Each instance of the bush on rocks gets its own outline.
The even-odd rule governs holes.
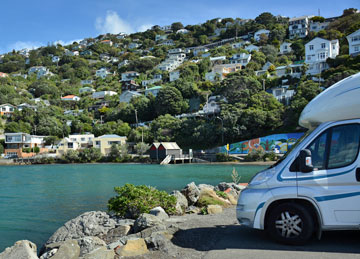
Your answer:
[[[163,191],[156,190],[155,188],[146,186],[145,185],[135,186],[131,184],[126,184],[122,187],[115,187],[114,190],[118,195],[112,198],[108,202],[108,209],[114,212],[120,216],[124,216],[130,218],[137,218],[140,214],[145,213],[149,213],[151,209],[159,206],[163,208],[167,214],[175,214],[176,198]]]

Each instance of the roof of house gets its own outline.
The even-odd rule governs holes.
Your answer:
[[[63,99],[68,99],[78,97],[74,95],[68,95],[60,98]]]
[[[159,146],[161,145],[164,146],[165,149],[180,149],[180,148],[176,142],[161,142]]]
[[[103,139],[106,138],[127,138],[125,136],[121,136],[114,134],[110,134],[106,135],[103,135],[96,138],[100,138]]]
[[[1,104],[0,107],[3,106],[9,106],[14,107],[16,106],[6,103],[5,104]]]
[[[346,36],[346,37],[350,37],[354,35],[356,35],[360,33],[360,29],[359,29],[354,32]]]
[[[144,91],[148,91],[160,89],[163,87],[161,86],[154,86],[154,87],[147,89]]]

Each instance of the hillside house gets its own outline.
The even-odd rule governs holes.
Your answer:
[[[4,78],[8,77],[8,74],[6,73],[0,72],[0,78]]]
[[[245,45],[251,43],[248,41],[242,41],[240,42],[239,42],[231,44],[232,48],[236,48],[235,49],[239,48],[243,48]]]
[[[140,76],[141,75],[137,72],[133,71],[127,71],[129,72],[125,72],[121,74],[121,81],[128,81],[135,80],[136,78]]]
[[[310,32],[314,32],[317,33],[322,30],[326,30],[328,27],[330,23],[330,21],[319,22],[315,22],[310,20],[309,29]]]
[[[90,93],[92,93],[96,91],[91,87],[83,87],[79,89],[79,94]]]
[[[287,42],[283,42],[280,46],[280,52],[278,52],[282,55],[290,53],[292,51],[291,47],[291,43]]]
[[[81,80],[80,84],[83,85],[89,85],[93,84],[94,80]]]
[[[26,109],[30,109],[36,111],[37,111],[37,108],[39,108],[35,105],[31,105],[27,103],[23,103],[19,105],[18,104],[17,109],[19,111],[23,111],[21,110],[28,108]]]
[[[164,34],[166,35],[161,35],[157,34],[156,36],[155,34],[155,41],[162,41],[167,40],[168,35]]]
[[[16,109],[16,107],[10,104],[3,104],[1,105],[0,106],[0,115],[3,116],[9,117],[13,114]]]
[[[194,48],[193,51],[193,55],[195,56],[199,56],[201,54],[209,51],[209,49],[205,47],[196,47],[198,48]]]
[[[103,156],[107,156],[110,154],[112,145],[125,145],[127,140],[126,136],[120,136],[113,134],[109,135],[104,135],[97,137],[93,139],[93,147],[100,149],[100,151]]]
[[[101,91],[97,92],[93,92],[92,94],[92,98],[95,99],[104,99],[106,95],[107,96],[112,96],[117,95],[117,92],[111,91]]]
[[[123,81],[122,84],[122,88],[121,86],[122,92],[130,90],[131,91],[135,91],[139,89],[141,87],[133,80],[129,80],[131,81]]]
[[[54,74],[50,72],[46,67],[42,66],[34,66],[29,68],[28,73],[30,75],[36,73],[38,79],[45,76],[50,76]]]
[[[104,40],[100,41],[100,43],[110,46],[114,45],[112,44],[114,43],[110,40]]]
[[[178,34],[186,34],[190,32],[186,29],[180,29],[175,32]]]
[[[240,64],[244,67],[250,62],[251,58],[251,54],[241,53],[239,54],[234,54],[230,59],[230,63],[233,64]]]
[[[269,92],[280,102],[285,105],[289,105],[291,101],[291,99],[295,93],[295,91],[293,90],[288,90],[289,86],[279,86],[281,87],[277,87],[271,88]]]
[[[14,157],[25,158],[35,156],[37,153],[35,148],[38,148],[39,153],[44,153],[49,152],[45,147],[44,136],[38,136],[32,135],[25,133],[5,133],[5,155],[10,157]]]
[[[52,59],[53,64],[54,63],[58,63],[60,61],[60,57],[58,56],[53,56]]]
[[[109,75],[111,74],[107,68],[99,68],[101,69],[97,70],[95,75],[97,76],[95,77],[102,77],[100,78],[104,79]]]
[[[131,99],[134,97],[142,96],[141,94],[135,91],[130,91],[129,90],[122,92],[122,93],[119,98],[119,102],[130,103]]]
[[[170,82],[172,82],[178,80],[180,77],[180,71],[176,70],[177,71],[171,71],[169,74],[169,78]]]
[[[302,38],[306,37],[308,35],[310,22],[310,18],[314,17],[312,16],[303,16],[299,17],[291,18],[289,21],[289,37],[290,39],[294,39],[295,37]]]
[[[245,51],[246,50],[251,53],[253,51],[259,51],[259,47],[255,45],[251,44],[251,45],[245,47]]]
[[[129,64],[129,61],[128,60],[124,60],[118,64],[118,69],[120,69],[120,68]]]
[[[135,42],[133,42],[129,44],[128,47],[130,49],[136,49],[140,47],[140,44]]]
[[[94,53],[90,50],[85,50],[79,53],[81,54],[79,55],[84,56],[92,56],[93,54]]]
[[[81,98],[77,96],[73,95],[68,95],[60,98],[62,99],[60,100],[65,101],[80,101]]]
[[[257,31],[256,31],[254,35],[255,42],[256,41],[260,41],[261,37],[261,35],[266,35],[264,36],[269,37],[270,31],[265,29],[261,29]]]
[[[360,29],[359,29],[346,37],[348,41],[349,47],[349,55],[354,56],[356,56],[360,54]]]
[[[103,100],[99,99],[101,100],[97,102],[93,105],[88,108],[88,110],[89,112],[94,111],[99,111],[97,110],[101,109],[105,107],[109,107],[110,106],[110,102],[108,101]]]
[[[339,42],[337,39],[331,41],[317,37],[305,44],[305,63],[309,65],[307,73],[313,75],[318,74],[325,70],[329,68],[328,64],[326,62],[327,59],[330,58],[334,59],[339,53]]]
[[[212,72],[206,73],[205,76],[205,80],[207,80],[213,82],[217,80],[223,80],[229,73],[233,73],[242,69],[242,65],[240,64],[223,64],[219,65],[215,65],[212,69]]]
[[[156,97],[159,92],[162,88],[162,86],[155,86],[151,88],[145,90],[145,94],[147,97],[149,93],[151,93]]]
[[[163,42],[157,45],[166,46],[174,46],[175,44],[173,40],[171,38],[170,40],[166,40]]]

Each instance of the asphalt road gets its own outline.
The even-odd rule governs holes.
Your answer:
[[[360,258],[360,231],[342,231],[324,232],[321,240],[314,239],[305,246],[287,246],[276,243],[269,239],[266,234],[262,231],[247,228],[237,224],[234,208],[228,208],[222,214],[201,216],[199,215],[188,215],[180,218],[178,223],[181,229],[175,234],[175,238],[171,241],[178,247],[178,252],[175,258],[204,258],[208,259],[247,258],[298,258],[302,259],[315,258]]]

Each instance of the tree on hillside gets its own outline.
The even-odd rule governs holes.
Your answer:
[[[180,22],[174,22],[176,23],[172,23],[171,28],[173,31],[174,32],[178,31],[179,30],[184,28],[183,24]]]
[[[169,86],[169,87],[162,88],[157,95],[155,101],[155,108],[158,115],[170,114],[173,115],[179,114],[186,111],[188,108],[188,104],[184,101],[180,91],[178,89]]]

